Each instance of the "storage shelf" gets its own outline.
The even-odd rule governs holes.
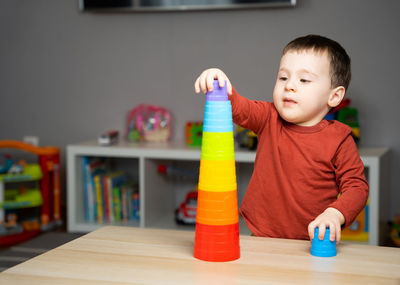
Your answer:
[[[177,204],[173,196],[175,190],[187,186],[171,182],[157,174],[157,167],[159,163],[167,161],[178,164],[190,162],[200,163],[201,147],[188,147],[182,142],[158,143],[131,143],[123,141],[111,146],[99,146],[96,141],[91,141],[67,146],[67,179],[68,187],[67,198],[68,232],[89,232],[104,225],[93,224],[84,222],[83,189],[83,180],[80,160],[82,156],[105,157],[133,159],[132,164],[139,181],[140,209],[140,222],[127,225],[131,226],[172,229],[183,229],[194,230],[194,227],[177,225],[174,220],[174,211]],[[388,219],[387,204],[387,176],[388,148],[360,148],[359,152],[362,160],[368,172],[368,180],[370,185],[369,244],[378,245],[382,242],[386,223]],[[235,150],[235,158],[237,170],[238,198],[239,205],[243,197],[252,173],[256,152],[248,150]],[[249,234],[250,232],[242,219],[240,225],[240,234]]]

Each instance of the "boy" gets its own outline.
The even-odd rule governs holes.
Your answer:
[[[246,99],[238,94],[231,84],[227,76],[221,70],[214,68],[206,70],[195,81],[195,93],[212,91],[214,78],[218,80],[221,87],[226,81],[234,122],[239,125],[255,132],[259,140],[253,173],[241,206],[239,211],[254,235],[282,238],[304,239],[313,238],[315,228],[319,227],[319,239],[323,239],[326,227],[330,228],[330,240],[340,242],[341,227],[350,225],[366,204],[369,189],[364,174],[364,167],[360,158],[349,127],[337,121],[328,121],[324,119],[329,110],[339,105],[350,82],[350,59],[345,50],[336,42],[327,38],[315,35],[309,35],[292,40],[284,49],[273,94],[273,103]]]

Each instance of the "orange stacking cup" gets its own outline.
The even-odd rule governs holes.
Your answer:
[[[198,191],[198,198],[196,222],[201,224],[212,225],[225,225],[238,223],[238,209],[236,189],[232,191],[214,192],[216,191],[204,191],[200,189]]]
[[[222,262],[235,260],[240,257],[239,236],[239,227],[238,223],[227,225],[207,225],[196,223],[195,242],[196,245],[194,249],[194,257],[202,260],[209,261]]]

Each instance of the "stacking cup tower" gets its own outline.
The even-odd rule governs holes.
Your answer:
[[[194,250],[194,257],[202,260],[219,262],[236,260],[240,257],[237,190],[235,164],[232,113],[230,101],[229,102],[226,87],[220,88],[217,80],[214,81],[213,91],[206,93],[206,99],[204,117],[199,178],[197,211]]]

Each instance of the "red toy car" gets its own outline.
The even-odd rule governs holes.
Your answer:
[[[198,193],[193,191],[187,194],[184,202],[180,204],[179,208],[176,210],[175,215],[176,222],[179,224],[193,225],[196,223],[197,203]]]

